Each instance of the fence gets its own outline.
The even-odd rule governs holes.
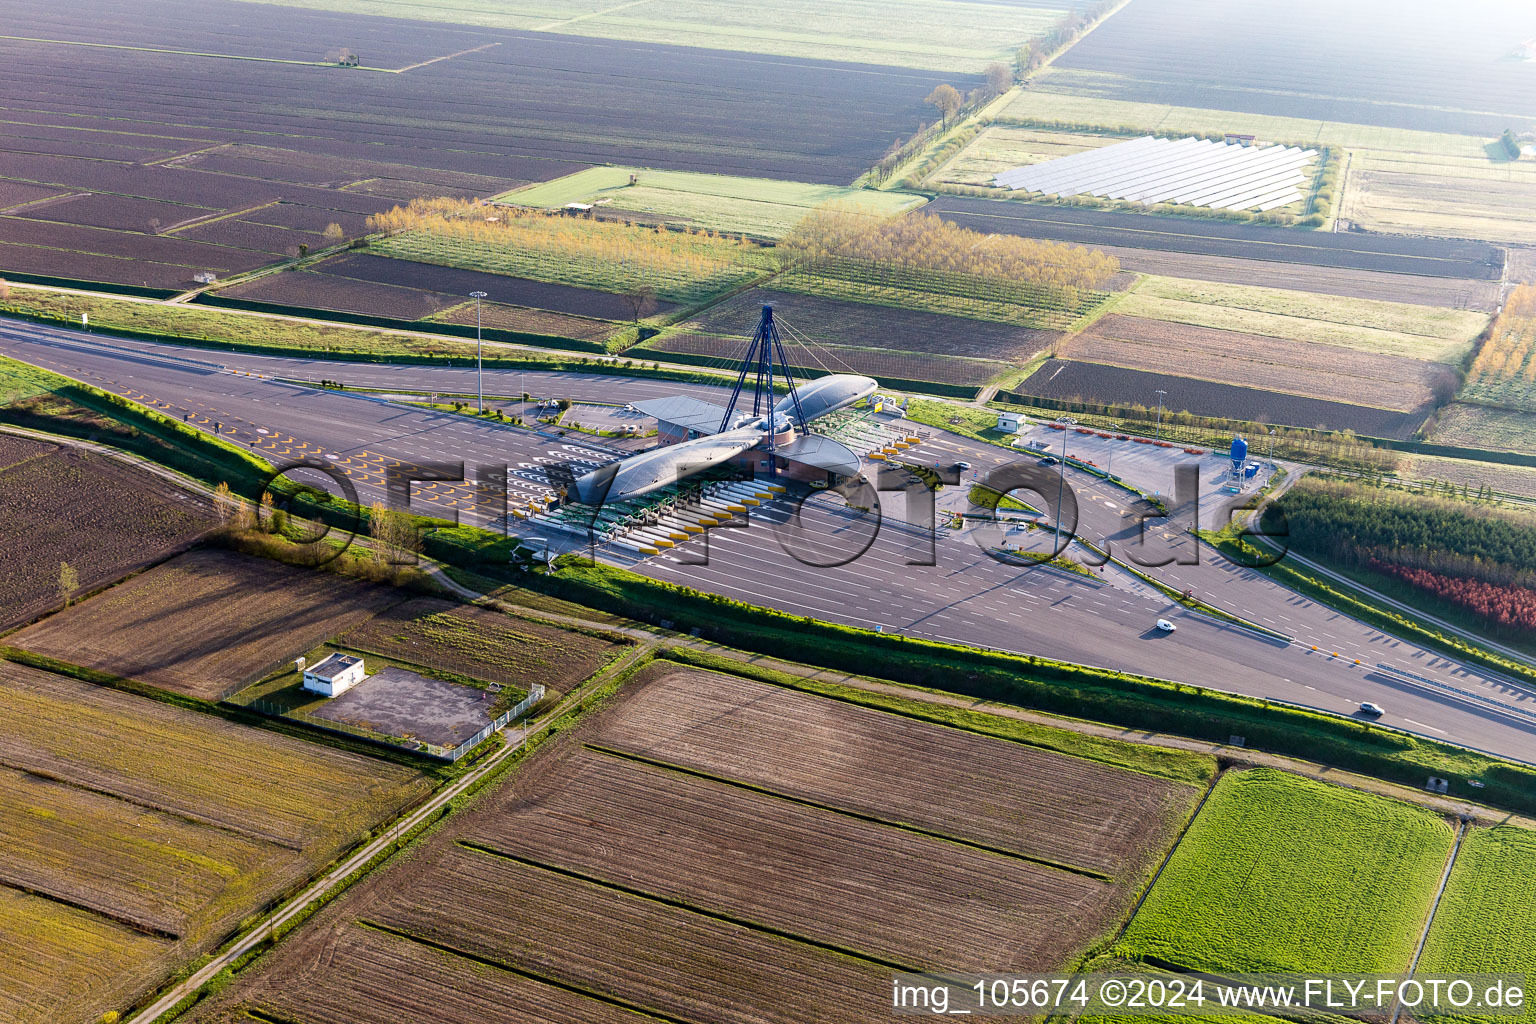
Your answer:
[[[450,748],[417,740],[396,739],[338,721],[326,720],[291,709],[280,703],[257,698],[243,704],[225,703],[268,716],[301,723],[306,726],[381,746],[410,750],[441,760],[456,762],[481,742],[519,718],[540,701],[545,696],[545,686],[535,683],[526,697],[514,707],[488,724],[476,734],[456,747]]]
[[[453,762],[457,761],[481,742],[519,718],[540,701],[545,696],[545,687],[541,684],[534,684],[523,701],[490,723],[478,733],[451,750],[431,745],[426,745],[425,752],[432,756]]]

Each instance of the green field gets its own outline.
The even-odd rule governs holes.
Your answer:
[[[779,0],[770,6],[745,0],[539,0],[511,5],[502,0],[253,0],[285,6],[517,30],[545,31],[649,43],[678,44],[766,54],[979,74],[991,62],[1011,63],[1015,51],[1031,38],[1044,32],[1067,13],[1064,9],[962,0]]]
[[[570,203],[595,203],[606,210],[630,212],[642,218],[768,238],[782,237],[810,209],[830,202],[880,215],[894,215],[914,209],[928,201],[918,194],[712,174],[600,166],[497,196],[495,200],[554,210]],[[631,174],[638,176],[637,184],[629,185]]]
[[[1508,826],[1472,829],[1465,838],[1436,915],[1419,967],[1422,974],[1482,972],[1504,974],[1523,974],[1536,979],[1536,855],[1536,832]],[[1524,1014],[1507,1019],[1536,1021],[1536,1004],[1531,1004]]]
[[[1393,233],[1446,235],[1517,242],[1536,242],[1536,161],[1511,161],[1490,138],[1453,134],[1099,98],[1093,94],[1110,79],[1103,72],[1050,69],[1034,78],[1031,87],[1016,94],[999,114],[999,121],[1166,133],[1247,132],[1265,141],[1316,143],[1345,149],[1347,168],[1334,214],[1371,230]]]
[[[1152,955],[1187,968],[1242,972],[1287,971],[1389,972],[1404,969],[1412,958],[1454,839],[1449,824],[1427,811],[1379,796],[1348,790],[1266,768],[1226,774],[1220,781],[1125,935],[1124,948],[1132,955]]]
[[[9,405],[20,400],[44,393],[57,383],[56,377],[28,364],[16,361],[8,358],[0,357],[0,406]]]
[[[1115,306],[1116,313],[1141,317],[1453,364],[1461,361],[1489,322],[1488,315],[1474,312],[1250,286],[1221,284],[1148,276]]]
[[[1428,438],[1434,443],[1527,453],[1536,450],[1536,414],[1512,410],[1455,402],[1440,412],[1436,426]]]

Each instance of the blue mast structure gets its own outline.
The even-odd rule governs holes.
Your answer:
[[[776,429],[771,419],[775,404],[774,381],[774,365],[776,356],[783,377],[787,383],[794,410],[794,420],[803,434],[808,432],[803,412],[774,318],[772,305],[764,304],[759,323],[744,356],[739,374],[720,426],[721,433],[728,429],[750,372],[755,374],[751,412],[754,417],[769,415],[769,450],[773,450],[772,436]]]

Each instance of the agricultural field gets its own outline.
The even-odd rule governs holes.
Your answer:
[[[1107,245],[1096,248],[1118,259],[1124,272],[1242,286],[1257,286],[1384,302],[1467,310],[1490,314],[1499,306],[1501,289],[1497,282],[1327,267],[1247,258],[1236,258]]]
[[[168,294],[192,288],[195,273],[237,274],[358,236],[367,217],[421,196],[481,199],[600,163],[638,164],[704,173],[844,184],[920,123],[923,97],[946,78],[963,91],[979,83],[976,76],[787,59],[771,61],[692,48],[522,33],[219,1],[222,22],[190,0],[158,0],[134,6],[109,1],[99,18],[82,19],[41,0],[20,0],[8,7],[8,37],[0,43],[14,123],[0,147],[7,154],[0,177],[0,272],[146,288]],[[368,52],[364,68],[339,68],[322,60],[338,38]],[[634,117],[634,110],[670,110],[668,118]],[[977,13],[1009,17],[991,5],[972,4]],[[784,95],[784,103],[762,104],[763,94]],[[57,76],[60,59],[69,60],[70,76]],[[508,107],[508,96],[539,97]],[[170,79],[176,90],[151,87]],[[199,97],[190,110],[180,97]]]
[[[1536,907],[1527,884],[1536,868],[1536,833],[1511,826],[1471,829],[1464,839],[1427,940],[1419,969],[1426,974],[1452,971],[1531,975],[1536,972]],[[1536,1020],[1536,1010],[1528,1006],[1519,1020]]]
[[[1179,817],[1189,788],[1138,776],[1129,790],[1123,769],[975,736],[726,676],[656,669],[649,684],[628,693],[623,714],[603,717],[587,742],[635,756],[769,790],[800,801],[836,807],[1042,861],[1111,874],[1124,871],[1126,854],[1141,847],[1141,830]],[[973,794],[1008,794],[1008,799],[955,801],[945,797],[959,776],[969,780],[962,788]],[[1017,792],[1016,779],[1027,776],[1033,781],[1028,793]]]
[[[1399,458],[1398,477],[1409,481],[1446,483],[1474,494],[1487,490],[1495,494],[1536,502],[1536,467],[1505,465],[1464,459],[1417,455],[1404,455]]]
[[[429,669],[527,690],[532,683],[541,683],[550,691],[563,693],[593,674],[617,649],[612,642],[478,607],[461,605],[435,598],[417,598],[394,606],[336,636],[334,643],[353,650],[375,653]]]
[[[1458,398],[1462,401],[1536,414],[1536,285],[1523,285],[1512,290],[1486,341],[1481,347],[1467,374],[1466,385]]]
[[[981,233],[1011,234],[1096,247],[1104,246],[1293,263],[1320,268],[1360,270],[1478,281],[1498,281],[1502,275],[1504,250],[1484,242],[1310,231],[1182,218],[1151,218],[1142,214],[1072,208],[1004,200],[989,200],[945,195],[930,203],[924,210]]]
[[[1536,415],[1520,411],[1455,402],[1440,411],[1428,440],[1442,444],[1528,453],[1536,449]]]
[[[82,594],[186,547],[216,524],[209,501],[190,494],[160,478],[102,456],[63,446],[0,469],[0,507],[9,511],[0,521],[0,547],[8,553],[0,585],[0,628],[25,622],[61,603],[59,588],[62,562],[73,568]]]
[[[1469,8],[1430,7],[1407,19],[1391,0],[1363,0],[1345,6],[1316,0],[1282,4],[1275,0],[1136,0],[1053,63],[1070,81],[1073,93],[1111,100],[1127,99],[1303,118],[1325,117],[1361,124],[1496,136],[1510,124],[1523,122],[1536,107],[1536,80],[1512,53],[1536,32],[1536,15],[1521,5],[1488,4]],[[1364,52],[1354,41],[1371,40]]]
[[[631,320],[635,310],[623,296],[586,287],[397,258],[369,253],[351,254],[318,263],[314,272],[343,279],[339,284],[360,281],[400,288],[418,289],[433,296],[436,302],[451,301],[455,310],[466,305],[472,311],[473,303],[465,297],[476,290],[488,293],[483,309],[500,304],[571,316],[610,320]],[[666,314],[677,308],[674,304],[658,300],[654,303],[655,313]],[[391,249],[381,245],[376,251],[387,254]]]
[[[683,321],[628,354],[658,358],[689,356],[712,365],[727,366],[739,359],[757,323],[762,304],[773,304],[790,364],[800,369],[858,372],[884,379],[978,386],[1051,348],[1059,333],[986,321],[759,288],[748,290]]]
[[[1368,437],[1409,439],[1426,420],[1419,412],[1400,412],[1295,395],[1263,388],[1244,387],[1178,375],[1055,358],[1048,360],[1013,390],[1026,396],[1128,407],[1157,408],[1159,388],[1166,392],[1162,400],[1166,411],[1187,411],[1198,415],[1296,427],[1350,430]]]
[[[744,0],[692,0],[639,9],[584,0],[548,0],[511,7],[488,0],[421,0],[407,5],[387,0],[253,0],[292,7],[502,29],[547,32],[651,43],[688,41],[688,45],[769,55],[980,74],[992,62],[1010,63],[1017,49],[1083,3],[1078,0],[1054,0],[1004,5],[972,0],[957,3],[940,0],[903,0],[874,7],[856,0],[791,0],[767,9]]]
[[[1119,314],[1245,333],[1425,361],[1459,365],[1489,322],[1489,316],[1475,312],[1359,299],[1344,299],[1264,287],[1228,285],[1153,277],[1142,279],[1114,308]]]
[[[859,373],[875,377],[888,387],[921,389],[928,384],[975,389],[1014,368],[1009,363],[937,354],[830,344],[806,345],[786,342],[786,356],[800,376],[818,375],[823,365],[831,372]],[[627,356],[726,369],[738,367],[749,336],[737,337],[670,331],[625,352]]]
[[[1064,294],[998,277],[911,268],[866,260],[827,256],[810,263],[798,264],[768,281],[766,286],[774,290],[996,323],[1037,330],[1064,330],[1080,317],[1087,316],[1109,296],[1098,290],[1074,290]]]
[[[436,313],[430,319],[437,322],[468,326],[480,323],[486,328],[575,339],[601,345],[624,325],[612,321],[588,316],[565,314],[542,309],[486,301],[477,314],[474,304],[468,301]]]
[[[558,209],[570,203],[594,204],[601,216],[672,225],[769,238],[782,237],[811,209],[831,202],[880,216],[899,214],[923,206],[927,197],[911,193],[628,167],[602,166],[503,194],[496,201],[537,208]],[[631,175],[639,180],[630,185]]]
[[[1536,241],[1536,161],[1511,161],[1491,143],[1472,138],[1463,151],[1444,155],[1438,153],[1355,151],[1351,157],[1344,202],[1338,215],[1368,231],[1491,239],[1529,244]]]
[[[283,1020],[335,1019],[384,1024],[407,1010],[436,1021],[444,1010],[516,1022],[629,1020],[634,1012],[704,1024],[732,1021],[880,1020],[890,1011],[868,993],[886,991],[892,967],[1065,964],[1116,924],[1194,806],[1199,786],[721,675],[656,664],[639,673],[597,717],[553,743],[394,869],[365,880],[229,989],[192,1011],[195,1024],[231,1024],[247,1013]],[[930,798],[959,789],[987,797],[962,802]],[[1210,772],[1210,761],[1188,754],[1183,767]]]
[[[1055,349],[1062,358],[1156,372],[1178,367],[1190,377],[1249,388],[1265,389],[1333,402],[1428,415],[1436,399],[1437,385],[1445,397],[1454,392],[1458,379],[1451,369],[1417,360],[1340,347],[1134,317],[1115,312]]]
[[[744,239],[707,232],[678,231],[508,208],[497,214],[451,201],[423,201],[373,217],[369,225],[388,236],[371,244],[369,251],[387,257],[615,293],[650,287],[660,301],[697,305],[726,290],[751,281],[773,267],[773,257],[761,247]]]
[[[1052,134],[1096,129],[1123,132],[1205,133],[1230,131],[1254,134],[1261,140],[1336,146],[1345,152],[1339,199],[1333,212],[1339,219],[1371,231],[1445,236],[1529,243],[1536,239],[1536,171],[1524,161],[1511,161],[1496,140],[1506,123],[1482,135],[1472,128],[1425,131],[1421,125],[1390,127],[1332,119],[1278,116],[1246,111],[1102,97],[1102,84],[1091,76],[1052,67],[1034,79],[1031,88],[1017,94],[999,115],[999,123],[985,132],[1024,131]],[[959,184],[982,185],[987,182],[965,180]]]
[[[400,593],[337,576],[220,550],[196,550],[180,556],[10,637],[11,644],[32,652],[206,700],[219,700],[347,628],[362,622],[402,599]]]
[[[176,967],[215,944],[257,907],[306,878],[373,827],[426,795],[430,784],[418,771],[248,728],[91,684],[0,661],[0,775],[0,820],[7,833],[7,856],[0,872],[0,946],[8,950],[0,969],[0,1013],[19,1024],[93,1024],[163,981]]]
[[[1230,771],[1220,781],[1125,934],[1121,947],[1134,955],[1153,956],[1188,969],[1233,972],[1297,971],[1391,974],[1405,971],[1416,949],[1455,839],[1451,825],[1427,810],[1371,794],[1348,790],[1270,769]]]

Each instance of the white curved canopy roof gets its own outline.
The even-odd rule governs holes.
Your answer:
[[[755,427],[746,427],[655,449],[600,468],[575,480],[576,500],[588,504],[612,503],[640,496],[681,480],[703,469],[720,464],[758,444],[763,439],[763,431]]]
[[[845,408],[874,393],[879,383],[872,378],[853,374],[835,374],[822,377],[797,388],[800,407],[807,423],[840,409]],[[775,412],[792,415],[794,411],[794,398],[786,394],[775,406]]]

